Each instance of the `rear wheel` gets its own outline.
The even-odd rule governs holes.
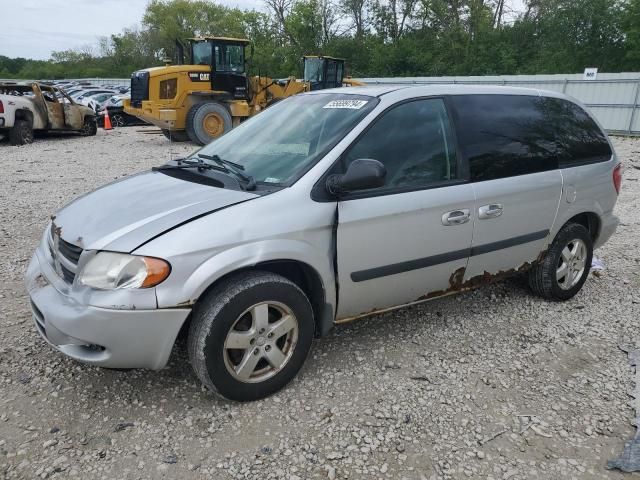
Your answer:
[[[549,248],[543,260],[529,271],[529,283],[533,292],[546,299],[563,301],[571,298],[577,294],[584,284],[590,271],[593,253],[593,247],[590,233],[582,224],[569,223],[560,230]]]
[[[193,142],[204,145],[221,136],[232,128],[232,117],[230,112],[226,106],[217,102],[210,101],[197,104],[192,106],[187,115],[186,122],[186,131],[189,137]]]
[[[181,130],[179,131],[171,131],[163,129],[162,132],[165,137],[171,141],[176,142],[185,142],[190,140],[189,137],[186,132]]]
[[[13,127],[9,133],[10,143],[13,145],[23,145],[33,143],[34,138],[34,134],[33,129],[31,124],[28,120],[16,119]]]
[[[198,377],[210,389],[228,399],[239,401],[252,401],[271,395],[286,385],[297,373],[303,364],[311,347],[314,331],[313,312],[308,299],[298,286],[285,278],[268,272],[249,272],[233,276],[214,288],[195,308],[189,332],[188,347],[190,361]]]

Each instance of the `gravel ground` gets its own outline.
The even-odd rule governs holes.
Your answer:
[[[622,224],[610,242],[596,253],[608,266],[602,278],[590,277],[580,295],[567,303],[548,303],[532,296],[520,279],[338,327],[329,337],[317,341],[303,371],[291,385],[273,397],[250,404],[225,403],[203,389],[190,369],[183,346],[176,347],[170,365],[162,371],[111,371],[79,364],[54,351],[35,332],[22,282],[23,272],[51,213],[76,196],[116,178],[151,167],[195,148],[187,144],[169,145],[163,136],[133,128],[98,133],[95,138],[50,137],[21,148],[0,143],[0,231],[0,470],[5,478],[185,478],[268,478],[521,479],[621,479],[626,475],[605,469],[606,461],[621,453],[624,442],[633,435],[633,411],[628,403],[634,375],[620,346],[640,346],[640,181],[640,140],[615,139],[617,150],[626,167],[625,180],[617,208]]]

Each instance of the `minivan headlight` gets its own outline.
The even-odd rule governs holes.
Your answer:
[[[170,264],[162,259],[111,252],[99,252],[89,260],[82,270],[78,281],[84,285],[97,289],[106,290],[143,288],[149,288],[157,285],[167,278],[171,270]]]

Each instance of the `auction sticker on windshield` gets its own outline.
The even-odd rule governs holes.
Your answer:
[[[347,100],[344,99],[340,100],[333,100],[323,107],[325,109],[360,109],[369,102],[366,100]]]

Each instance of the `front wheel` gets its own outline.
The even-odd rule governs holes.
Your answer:
[[[91,117],[85,117],[82,128],[81,133],[82,136],[95,136],[97,133],[97,123],[95,118]]]
[[[582,224],[569,223],[560,230],[549,248],[542,262],[533,267],[529,273],[529,284],[533,292],[546,299],[563,301],[571,298],[577,294],[584,284],[590,271],[593,254],[593,245],[590,233]]]
[[[189,332],[188,347],[190,361],[198,377],[210,389],[228,399],[239,401],[251,401],[269,396],[282,388],[293,379],[305,361],[311,346],[314,330],[313,312],[308,299],[299,287],[284,277],[268,272],[250,272],[232,276],[216,287],[195,306]]]
[[[191,107],[187,115],[185,127],[189,137],[193,142],[204,145],[221,136],[231,130],[233,121],[230,111],[225,105],[214,101],[209,101],[196,104]]]

